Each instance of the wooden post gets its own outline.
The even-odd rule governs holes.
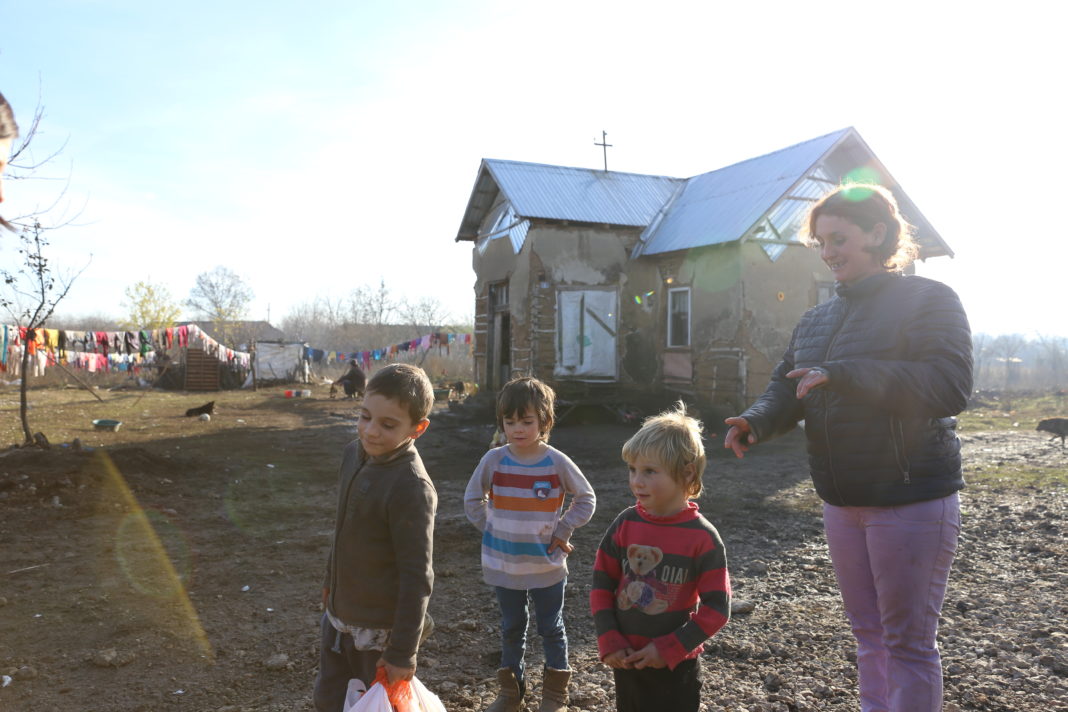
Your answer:
[[[86,390],[94,396],[98,400],[101,402],[105,402],[95,391],[61,364],[57,360],[56,365],[65,373],[73,379]]]

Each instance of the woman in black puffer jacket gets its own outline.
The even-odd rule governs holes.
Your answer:
[[[960,528],[959,491],[964,485],[954,416],[964,409],[972,384],[972,355],[969,324],[956,293],[940,282],[899,273],[916,258],[917,247],[890,191],[872,184],[839,187],[815,205],[808,218],[809,239],[836,277],[836,297],[809,310],[801,319],[764,395],[740,416],[728,418],[725,445],[741,458],[748,447],[786,432],[804,419],[812,479],[824,505],[825,530],[846,612],[858,643],[857,659],[862,712],[932,712],[942,709],[942,674],[936,642],[937,623]]]

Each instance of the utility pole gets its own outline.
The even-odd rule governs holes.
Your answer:
[[[607,172],[608,171],[607,164],[607,148],[612,146],[612,144],[607,144],[606,139],[607,135],[606,131],[602,130],[602,143],[594,142],[594,146],[600,146],[603,148],[604,160],[604,171]]]

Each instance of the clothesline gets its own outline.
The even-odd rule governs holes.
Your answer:
[[[204,351],[218,360],[233,367],[247,369],[251,359],[250,354],[225,347],[207,334],[195,324],[148,330],[126,331],[91,331],[43,329],[30,330],[26,327],[2,325],[2,348],[0,355],[0,369],[16,376],[20,376],[23,350],[28,348],[33,377],[43,375],[46,368],[58,364],[65,364],[92,372],[117,370],[125,371],[156,363],[157,355],[175,347],[186,348],[192,343],[198,343]]]
[[[448,354],[450,346],[463,344],[470,346],[472,334],[468,333],[459,334],[453,333],[434,333],[425,335],[419,338],[400,342],[389,346],[376,349],[356,350],[344,352],[305,347],[304,357],[307,361],[318,364],[326,364],[356,360],[365,370],[369,369],[373,362],[395,358],[400,353],[415,351],[419,349],[427,350],[435,346],[444,347]]]

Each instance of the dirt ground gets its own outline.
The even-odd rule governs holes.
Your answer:
[[[213,394],[218,410],[210,423],[181,417],[185,409],[205,402],[204,396],[153,391],[103,393],[103,404],[84,391],[56,389],[31,392],[31,426],[46,433],[53,448],[0,450],[0,710],[129,712],[177,708],[232,712],[309,711],[316,667],[320,580],[332,525],[340,450],[354,435],[354,403],[316,391],[311,398],[285,399],[281,389]],[[721,426],[708,425],[710,462],[701,507],[726,541],[737,603],[747,604],[711,643],[703,659],[705,710],[792,712],[857,709],[852,641],[839,603],[798,433],[760,446],[740,463],[721,450]],[[941,624],[948,710],[1068,710],[1066,491],[1068,453],[1045,437],[1022,429],[964,433],[969,485],[963,496],[965,529]],[[480,576],[478,535],[462,515],[462,491],[493,431],[488,411],[440,403],[419,448],[440,494],[435,553],[436,586],[430,610],[438,626],[421,653],[418,676],[453,710],[480,710],[492,699],[498,647],[496,605]],[[566,612],[573,668],[572,710],[614,710],[610,672],[598,662],[587,601],[593,552],[608,522],[630,501],[618,452],[635,426],[610,423],[597,412],[581,413],[554,433],[552,441],[578,463],[599,493],[595,520],[575,534]],[[17,392],[0,390],[0,443],[18,442]],[[539,698],[540,643],[533,634],[528,654],[532,697]],[[93,431],[93,418],[122,419],[118,432]]]

